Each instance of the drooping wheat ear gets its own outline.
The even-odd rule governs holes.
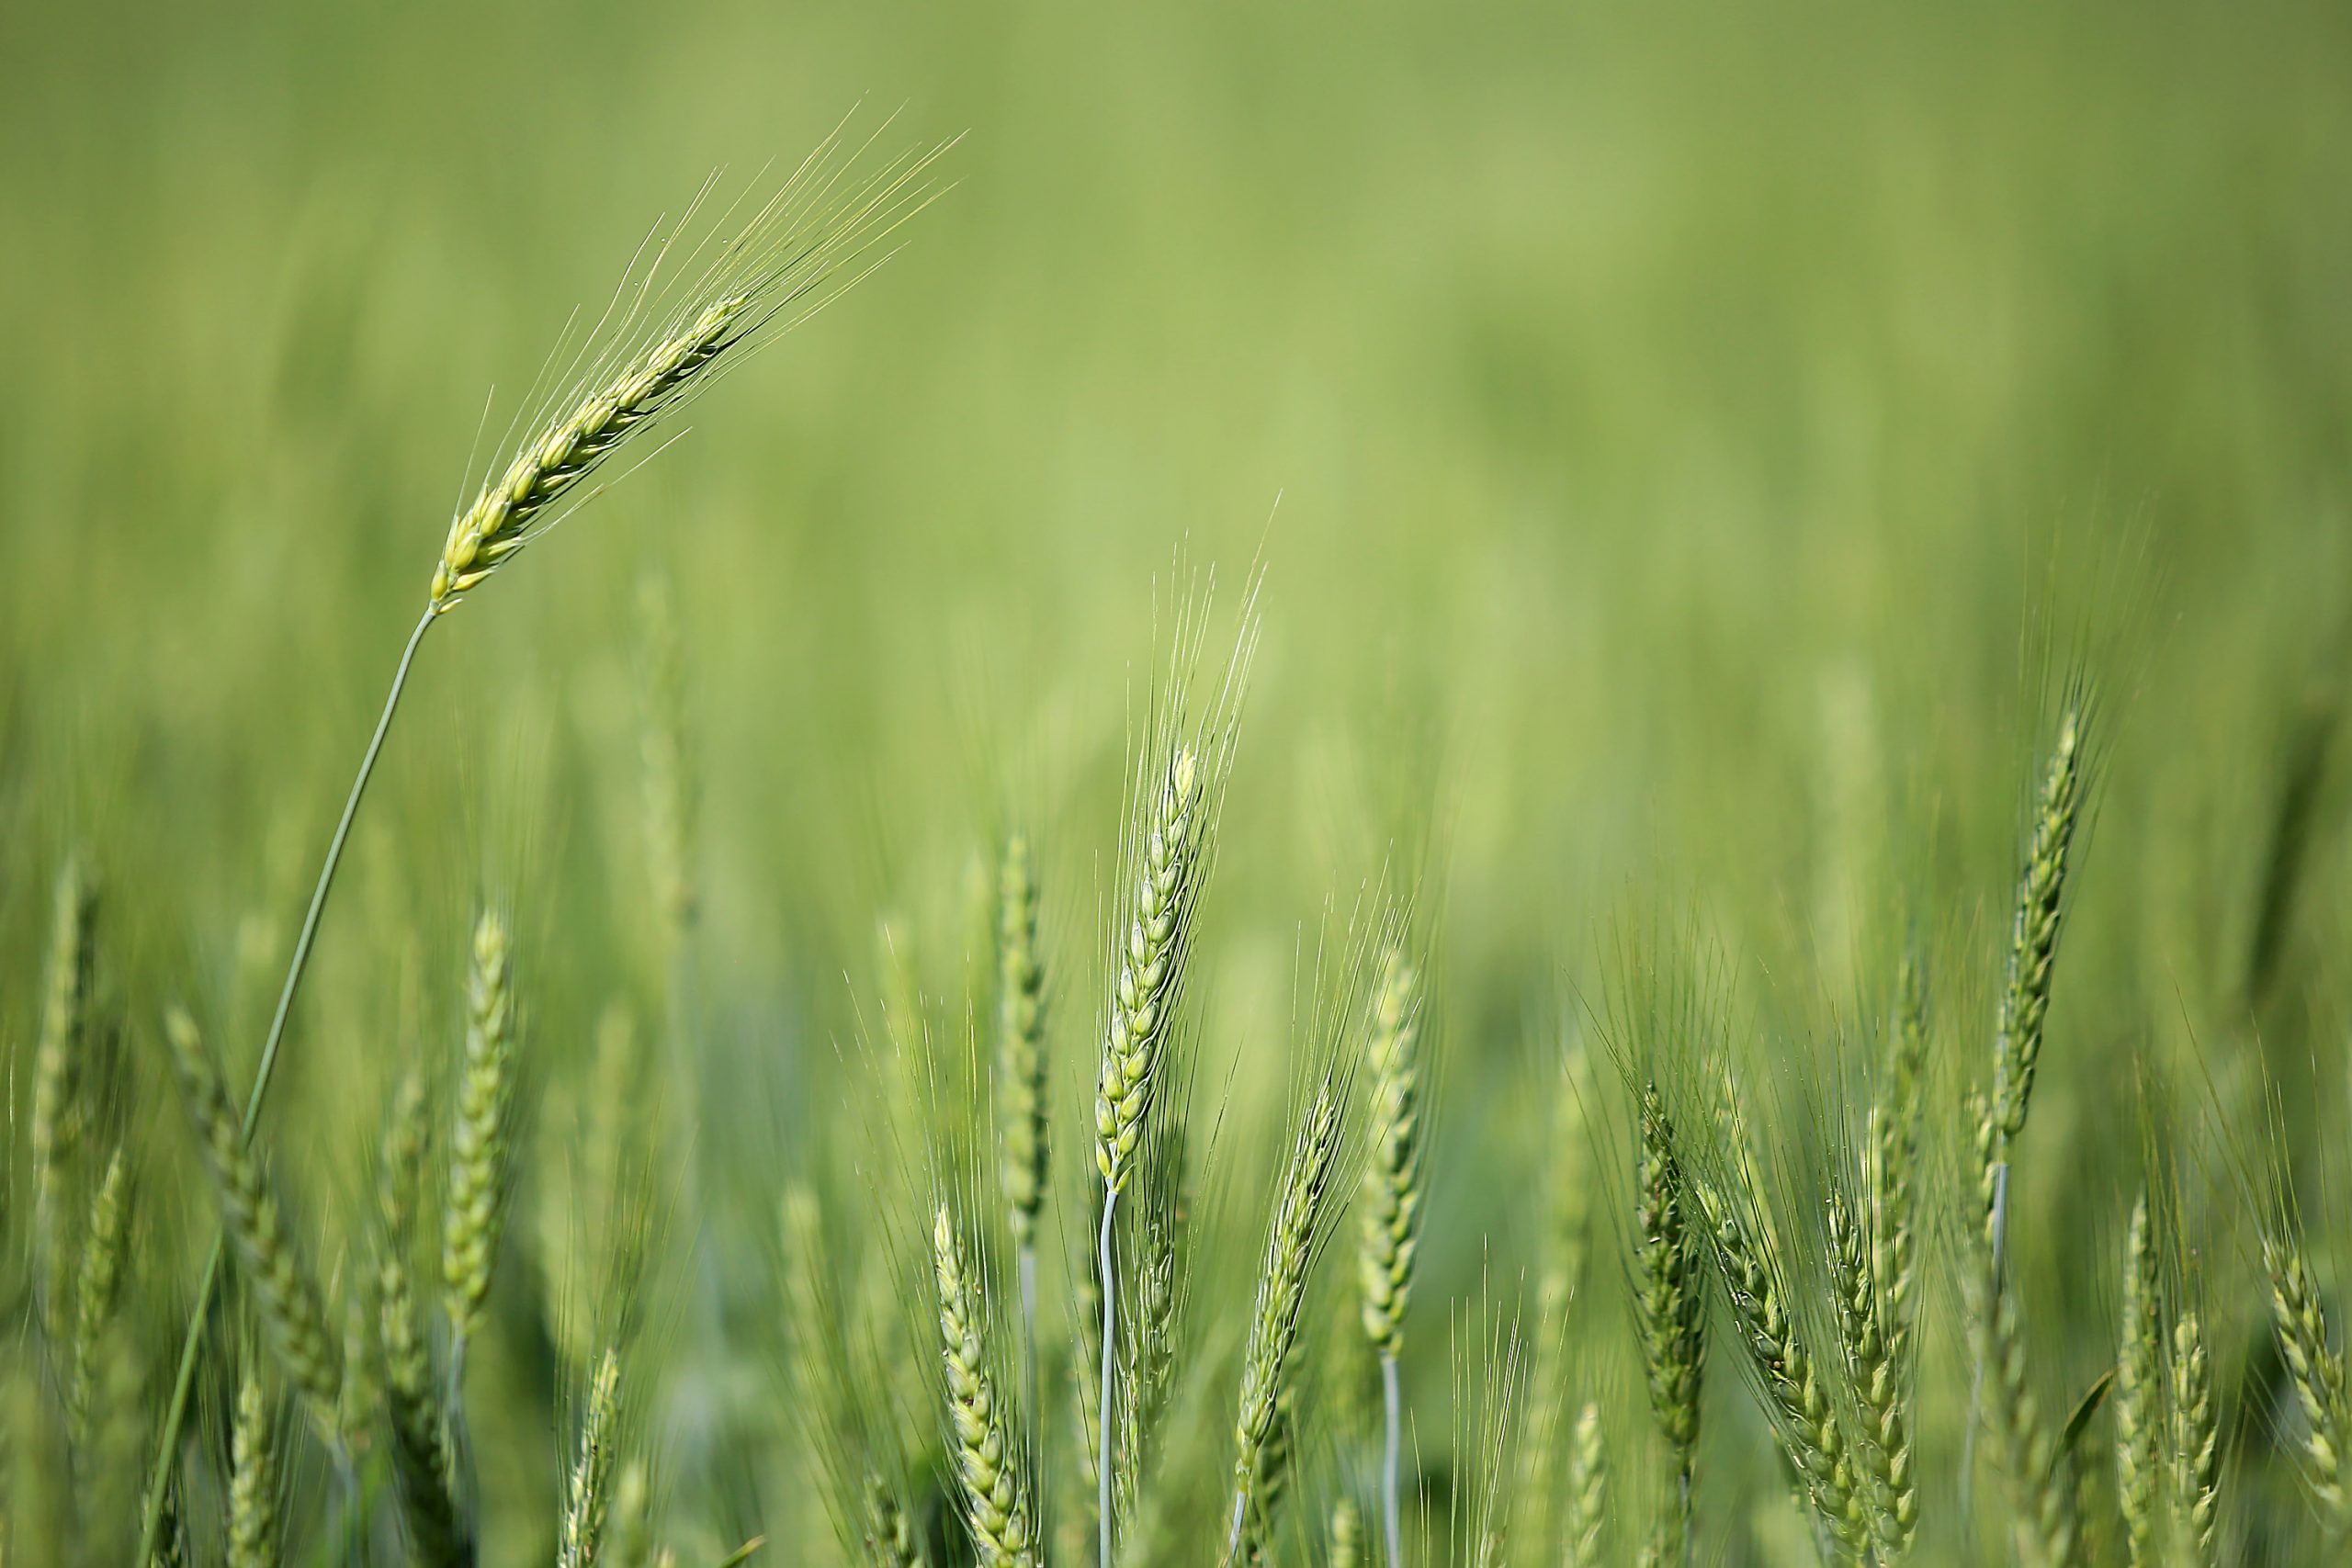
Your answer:
[[[1882,1079],[1871,1107],[1869,1144],[1869,1258],[1872,1275],[1883,1297],[1888,1350],[1899,1378],[1907,1381],[1912,1366],[1911,1345],[1917,1308],[1917,1194],[1921,1160],[1920,1137],[1924,1116],[1928,1036],[1927,998],[1924,972],[1916,953],[1906,953],[1898,973],[1896,1000]]]
[[[1795,1317],[1784,1264],[1766,1241],[1751,1238],[1750,1229],[1726,1196],[1702,1181],[1693,1188],[1704,1216],[1738,1337],[1771,1423],[1808,1498],[1846,1556],[1862,1560],[1871,1549],[1871,1532],[1852,1454],[1829,1391]]]
[[[412,1280],[408,1260],[413,1256],[416,1197],[423,1184],[426,1108],[422,1080],[412,1072],[398,1086],[379,1155],[378,1201],[382,1233],[378,1241],[376,1281],[390,1450],[401,1517],[413,1557],[421,1568],[458,1568],[473,1557],[470,1540],[458,1500],[455,1459],[446,1437],[449,1427]]]
[[[2352,1496],[2347,1496],[2346,1468],[2346,1441],[2352,1439],[2352,1400],[2348,1400],[2345,1360],[2331,1344],[2327,1314],[2298,1237],[2281,1230],[2265,1235],[2264,1254],[2271,1289],[2272,1314],[2282,1354],[2307,1426],[2301,1438],[2301,1469],[2307,1486],[2330,1529],[2338,1535],[2352,1530]]]
[[[1635,1316],[1652,1409],[1668,1448],[1671,1495],[1655,1547],[1668,1568],[1686,1559],[1705,1351],[1705,1291],[1699,1267],[1704,1240],[1691,1222],[1690,1199],[1670,1120],[1655,1082],[1645,1086],[1640,1111],[1634,1270]]]
[[[1363,1568],[1364,1545],[1362,1515],[1355,1503],[1343,1495],[1333,1504],[1328,1527],[1325,1558],[1327,1568]]]
[[[2012,1145],[2023,1131],[2042,1045],[2055,951],[2060,932],[2069,856],[2079,816],[2083,769],[2083,720],[2079,709],[2065,713],[2043,778],[2019,880],[2005,982],[1998,1012],[1992,1089],[1977,1133],[1987,1242],[1996,1248],[2006,1197],[2006,1173]]]
[[[240,1383],[232,1439],[232,1462],[227,1511],[227,1562],[230,1568],[279,1568],[277,1438],[271,1406],[256,1370],[248,1366]]]
[[[2178,1511],[2182,1542],[2191,1562],[2209,1567],[2214,1562],[2219,1503],[2219,1427],[2214,1409],[2211,1373],[2199,1318],[2195,1311],[2183,1311],[2174,1325],[2171,1349],[2171,1452],[2174,1495]]]
[[[949,1420],[955,1445],[953,1460],[964,1502],[964,1517],[984,1568],[1035,1568],[1041,1554],[1034,1526],[1026,1454],[1013,1433],[999,1398],[983,1334],[979,1289],[967,1264],[963,1246],[947,1206],[936,1210],[933,1235],[933,1257]]]
[[[1048,1165],[1043,964],[1038,944],[1037,879],[1027,836],[1016,832],[1006,840],[1001,865],[999,915],[999,1109],[1001,1134],[1001,1175],[1010,1232],[1017,1252],[1034,1258],[1035,1226],[1046,1190]],[[1035,1312],[1024,1284],[1024,1316]]]
[[[62,1222],[87,1114],[79,1092],[91,978],[96,897],[77,859],[69,856],[60,872],[54,894],[51,942],[46,964],[39,1037],[35,1053],[29,1135],[34,1203],[33,1230],[34,1261],[41,1325],[55,1354],[64,1354],[70,1323],[66,1315]]]
[[[1179,987],[1197,888],[1195,874],[1208,817],[1199,809],[1204,781],[1198,757],[1190,747],[1179,746],[1172,755],[1146,827],[1125,940],[1120,948],[1104,1042],[1095,1111],[1096,1159],[1102,1178],[1114,1197],[1125,1187],[1150,1109],[1170,1021],[1169,1005]]]
[[[2144,1192],[2136,1201],[2129,1226],[2122,1286],[2122,1315],[2114,1396],[2118,1491],[2130,1559],[2136,1568],[2151,1568],[2161,1560],[2161,1447],[2164,1430],[2163,1346],[2159,1332],[2159,1259],[2152,1241],[2149,1205]]]
[[[1566,1488],[1560,1536],[1566,1568],[1600,1568],[1601,1539],[1606,1520],[1606,1461],[1599,1404],[1588,1400],[1580,1409],[1570,1436]]]
[[[222,1213],[223,1227],[234,1246],[271,1345],[288,1381],[303,1399],[322,1437],[332,1445],[338,1440],[340,1378],[336,1340],[330,1332],[319,1292],[242,1132],[238,1118],[191,1018],[176,1007],[166,1015],[165,1032],[189,1115]]]
[[[1253,1506],[1281,1472],[1266,1464],[1291,1379],[1289,1359],[1295,1339],[1312,1264],[1327,1235],[1331,1179],[1341,1144],[1342,1114],[1340,1083],[1328,1077],[1319,1084],[1295,1131],[1271,1224],[1243,1356],[1236,1427],[1235,1497],[1227,1546],[1227,1561],[1239,1561],[1242,1551],[1261,1541],[1262,1506]]]
[[[616,1467],[620,1411],[620,1367],[616,1353],[609,1348],[601,1353],[590,1381],[578,1437],[578,1450],[567,1482],[558,1554],[559,1568],[596,1568],[611,1497],[611,1481]]]
[[[1399,1352],[1424,1196],[1424,1144],[1419,1050],[1419,1020],[1416,974],[1400,949],[1392,948],[1383,955],[1366,1053],[1371,1086],[1370,1156],[1363,1175],[1358,1257],[1364,1330],[1381,1357],[1393,1359]]]
[[[1827,1201],[1827,1220],[1839,1335],[1862,1437],[1858,1457],[1868,1482],[1875,1551],[1882,1562],[1892,1562],[1908,1554],[1917,1526],[1917,1495],[1906,1405],[1907,1393],[1884,1316],[1890,1297],[1874,1280],[1863,1228],[1842,1192],[1833,1190]]]
[[[99,1359],[114,1325],[121,1295],[122,1268],[127,1240],[127,1179],[124,1152],[119,1146],[111,1156],[91,1204],[74,1299],[75,1312],[66,1401],[70,1438],[75,1452],[87,1455],[93,1444],[92,1420]]]
[[[2041,1415],[2027,1372],[2027,1341],[2013,1290],[2005,1290],[1994,1300],[1982,1330],[1990,1377],[1984,1410],[2011,1495],[2013,1533],[2018,1557],[2030,1568],[2065,1568],[2077,1561],[2079,1529],[2071,1465]]]
[[[479,1322],[487,1297],[503,1216],[506,1179],[512,1153],[512,1109],[516,1035],[508,939],[504,924],[495,913],[484,911],[473,932],[467,1024],[452,1134],[442,1250],[442,1284],[452,1333],[452,1360],[462,1366],[463,1347]]]
[[[599,351],[548,412],[547,422],[455,519],[433,576],[426,613],[444,615],[559,520],[563,502],[586,499],[580,487],[618,450],[685,403],[776,331],[787,330],[864,274],[845,270],[931,197],[920,176],[942,150],[897,160],[862,179],[850,176],[860,149],[845,151],[837,131],[725,243],[699,276],[671,285],[662,269],[684,225],[660,245],[618,327],[591,342]]]

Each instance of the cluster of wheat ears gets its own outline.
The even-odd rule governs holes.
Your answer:
[[[1408,1337],[1428,1332],[1412,1289],[1430,1206],[1441,1006],[1430,913],[1378,878],[1310,964],[1285,1126],[1255,1198],[1205,1186],[1195,954],[1257,632],[1254,591],[1222,671],[1198,681],[1205,608],[1188,608],[1135,741],[1094,1010],[1088,1120],[1056,1116],[1051,941],[1036,830],[1005,832],[989,886],[990,957],[968,998],[976,1060],[942,1063],[916,1034],[893,1109],[906,1190],[858,1223],[886,1262],[861,1274],[809,1186],[783,1193],[774,1314],[789,1325],[788,1416],[840,1558],[880,1565],[1312,1562],[1698,1564],[1775,1530],[1732,1520],[1709,1494],[1766,1498],[1796,1560],[2223,1562],[2246,1552],[2257,1485],[2232,1432],[2267,1419],[2303,1512],[2269,1539],[2346,1541],[2352,1397],[2319,1258],[2277,1160],[2217,1158],[2254,1217],[2282,1402],[2251,1418],[2218,1365],[2180,1147],[2154,1140],[2118,1257],[2098,1260],[2120,1303],[2107,1371],[2049,1404],[2013,1257],[2012,1169],[2025,1142],[2098,756],[2098,708],[2080,682],[2059,699],[2028,819],[1986,1051],[1941,1051],[1967,1021],[1936,1017],[1925,950],[1905,957],[1850,1083],[1809,1122],[1818,1145],[1801,1156],[1757,1130],[1770,1092],[1731,1071],[1719,992],[1702,962],[1632,961],[1581,1017],[1560,1060],[1540,1261],[1527,1308],[1455,1318],[1455,1359],[1467,1369],[1450,1496],[1431,1496],[1405,1393]],[[402,1065],[372,1156],[364,1237],[333,1270],[276,1190],[258,1126],[343,850],[425,634],[585,498],[611,459],[870,265],[876,243],[928,198],[926,153],[868,172],[836,141],[712,244],[658,253],[545,393],[531,434],[453,523],[320,873],[249,1085],[231,1084],[189,1010],[155,1007],[156,1037],[209,1182],[219,1230],[190,1294],[139,1273],[126,1070],[93,993],[102,932],[95,878],[71,861],[59,873],[27,1113],[26,1335],[41,1371],[34,1410],[7,1412],[9,1436],[58,1427],[65,1505],[0,1495],[12,1517],[49,1506],[93,1562],[279,1563],[300,1536],[319,1562],[467,1565],[483,1557],[481,1456],[469,1421],[469,1352],[485,1330],[522,1136],[526,987],[504,912],[479,912],[454,1059]],[[549,1247],[593,1257],[591,1302],[548,1326],[572,1375],[550,1543],[564,1568],[667,1562],[642,1343],[652,1205],[631,1201],[625,1135],[585,1136],[577,1183],[605,1200]],[[1736,1444],[1710,1433],[1759,1416],[1777,1450],[1771,1483],[1735,1481]],[[633,1100],[629,1043],[599,1041],[591,1103],[608,1117]],[[177,1355],[152,1376],[133,1302],[177,1300]],[[1589,1258],[1614,1239],[1622,1323],[1585,1305],[1612,1284]],[[1964,1426],[1925,1463],[1923,1427],[1964,1400]],[[683,833],[679,791],[655,788],[654,837]],[[683,928],[695,902],[683,874],[662,886],[663,919]],[[648,756],[657,785],[683,764],[658,733]],[[891,1282],[928,1285],[911,1315]],[[910,1315],[925,1354],[900,1362]]]

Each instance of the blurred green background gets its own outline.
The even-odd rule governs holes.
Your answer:
[[[2112,1107],[2132,1043],[2237,1039],[2275,801],[2308,715],[2334,712],[2352,519],[2352,14],[2332,6],[12,6],[0,14],[0,946],[5,995],[29,996],[59,853],[92,845],[110,894],[112,973],[135,1021],[188,996],[232,1060],[246,1061],[327,828],[434,559],[491,391],[494,436],[575,306],[602,301],[646,231],[719,165],[754,186],[851,112],[890,150],[964,135],[895,261],[694,408],[690,434],[484,592],[430,638],[328,928],[271,1135],[323,1169],[376,1122],[385,1057],[456,996],[458,936],[480,897],[513,904],[551,1079],[614,998],[659,1010],[640,812],[644,579],[676,603],[702,905],[690,1031],[718,1096],[702,1139],[791,1165],[811,1062],[873,1032],[878,920],[900,919],[924,992],[952,1014],[970,877],[1009,819],[1039,828],[1072,1110],[1084,1075],[1125,739],[1190,572],[1216,569],[1220,638],[1261,561],[1264,633],[1205,940],[1207,1033],[1245,1124],[1278,1111],[1299,952],[1386,857],[1428,867],[1450,1062],[1430,1301],[1476,1289],[1483,1243],[1525,1224],[1509,1132],[1535,1119],[1512,1090],[1600,984],[1628,907],[1702,926],[1792,1032],[1834,1034],[1874,1001],[1892,929],[1924,921],[1960,955],[1953,1049],[1980,1049],[2027,781],[2056,676],[2087,666],[2104,697],[2100,803],[2051,1057],[2052,1120]],[[2351,890],[2329,773],[2289,945],[2294,1016],[2335,1023]],[[2125,1150],[2083,1156],[2100,1174],[2058,1236],[2110,1234]]]

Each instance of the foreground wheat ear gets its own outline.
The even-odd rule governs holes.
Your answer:
[[[736,222],[734,208],[705,226],[702,196],[650,250],[650,261],[632,267],[614,304],[563,360],[512,459],[454,519],[432,574],[426,606],[411,632],[326,852],[261,1051],[237,1138],[249,1141],[264,1103],[288,1021],[345,842],[424,634],[469,592],[596,491],[582,485],[617,452],[686,404],[764,344],[805,321],[886,259],[876,247],[938,193],[926,175],[949,143],[870,165],[867,158],[880,131],[853,142],[843,122],[748,218]],[[202,1334],[219,1279],[222,1245],[217,1233],[193,1304],[146,1494],[138,1562],[151,1560],[161,1532],[169,1479],[187,1416]]]

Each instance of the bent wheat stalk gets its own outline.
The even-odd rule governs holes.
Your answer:
[[[851,172],[873,140],[853,147],[836,129],[698,271],[673,280],[666,264],[695,219],[693,209],[655,250],[650,264],[621,291],[628,306],[591,331],[541,428],[454,520],[432,575],[426,605],[410,633],[314,885],[245,1103],[241,1136],[250,1142],[271,1081],[286,1026],[350,831],[425,633],[501,567],[598,491],[581,487],[618,451],[688,401],[762,344],[806,320],[877,265],[851,266],[935,194],[921,177],[946,146],[895,159],[864,177]],[[200,1340],[219,1285],[222,1238],[216,1233],[191,1312],[146,1494],[138,1562],[151,1559],[162,1527],[168,1475],[186,1420]],[[680,269],[696,266],[699,244],[680,257]]]

